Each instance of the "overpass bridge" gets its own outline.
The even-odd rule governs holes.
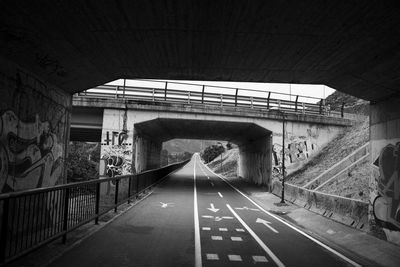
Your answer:
[[[239,175],[249,181],[270,186],[272,168],[279,168],[282,161],[282,151],[285,150],[288,172],[294,171],[306,163],[326,144],[339,134],[343,127],[351,125],[355,118],[354,114],[348,114],[341,111],[328,111],[324,104],[324,100],[311,97],[293,96],[278,93],[232,88],[221,88],[231,90],[231,94],[223,93],[209,93],[206,86],[198,85],[201,90],[173,90],[166,86],[174,87],[174,83],[166,83],[165,88],[101,86],[77,94],[73,98],[70,139],[77,141],[89,141],[102,142],[101,157],[106,163],[108,158],[120,158],[120,164],[118,168],[111,164],[104,164],[105,172],[109,171],[110,177],[115,173],[128,174],[160,167],[160,155],[163,142],[178,138],[185,139],[226,140],[239,146]],[[286,128],[285,133],[286,145],[282,150],[283,123]],[[284,99],[294,98],[294,101]],[[194,84],[185,84],[189,87]]]

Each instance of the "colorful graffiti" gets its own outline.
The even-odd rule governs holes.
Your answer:
[[[34,121],[28,122],[20,120],[16,114],[9,109],[0,116],[0,178],[0,192],[7,192],[33,188],[50,186],[55,184],[62,173],[63,168],[62,163],[63,149],[62,145],[58,142],[57,137],[52,131],[51,124],[47,121],[41,121],[37,114]]]
[[[390,144],[384,147],[381,151],[379,157],[375,160],[374,164],[379,170],[379,176],[377,179],[377,195],[373,201],[373,213],[377,224],[390,230],[400,230],[400,175],[399,177],[400,169],[400,141],[396,145]]]

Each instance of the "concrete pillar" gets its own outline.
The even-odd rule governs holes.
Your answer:
[[[400,98],[391,98],[391,99],[371,104],[370,119],[370,137],[372,172],[370,183],[370,221],[372,225],[377,225],[380,230],[383,230],[388,240],[396,244],[400,244],[400,108]]]
[[[265,185],[270,187],[271,183],[271,162],[272,146],[271,135],[264,138],[254,141],[250,141],[239,146],[238,176],[239,176],[250,182],[260,185]]]
[[[135,162],[136,172],[138,173],[142,172],[146,170],[155,169],[160,167],[162,144],[161,142],[152,140],[139,135],[135,137]]]

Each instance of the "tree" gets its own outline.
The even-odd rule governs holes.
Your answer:
[[[205,148],[203,152],[202,151],[201,156],[205,163],[209,163],[222,153],[223,153],[225,149],[220,145],[213,145]]]
[[[100,156],[100,146],[97,144],[91,144],[83,142],[71,142],[68,157],[66,162],[67,174],[67,183],[72,182],[83,181],[93,179],[97,179],[99,175],[98,171],[98,167]]]

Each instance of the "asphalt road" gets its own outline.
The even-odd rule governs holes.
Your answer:
[[[196,154],[185,167],[172,175],[164,182],[147,198],[111,223],[70,250],[51,264],[51,266],[159,266],[358,266],[356,263],[297,229],[289,225],[274,215],[270,214],[226,182],[214,174],[202,163]]]

